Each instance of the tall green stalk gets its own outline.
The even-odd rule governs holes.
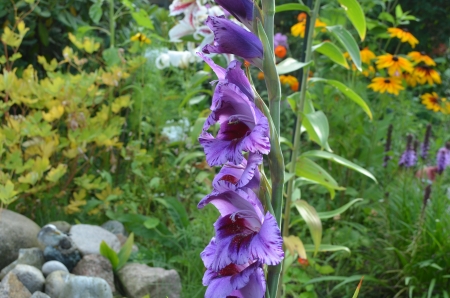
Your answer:
[[[263,44],[265,44],[264,53],[263,70],[269,98],[269,107],[272,125],[270,138],[271,146],[271,150],[268,157],[269,166],[271,174],[272,192],[272,204],[275,217],[280,228],[282,219],[281,219],[283,199],[284,175],[284,161],[279,140],[280,130],[280,112],[281,86],[275,64],[275,58],[273,53],[274,31],[275,0],[262,0],[262,11],[264,23],[264,30],[258,30],[263,40]],[[278,266],[268,266],[267,287],[267,294],[268,298],[272,298],[276,297],[282,266],[282,261]]]

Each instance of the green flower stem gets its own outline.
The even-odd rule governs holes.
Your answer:
[[[297,158],[300,152],[300,139],[302,120],[302,114],[305,100],[307,85],[307,81],[309,70],[309,64],[303,68],[303,73],[299,100],[297,104],[297,119],[294,140],[294,145],[291,157],[291,161],[289,170],[290,174],[295,172]],[[300,62],[307,62],[311,61],[312,52],[311,49],[314,32],[314,26],[316,18],[317,18],[320,6],[320,0],[316,0],[314,4],[314,8],[311,15],[309,31],[305,33],[305,38],[307,43],[305,61]],[[284,222],[282,235],[285,237],[289,236],[289,227],[290,213],[294,183],[295,178],[288,181],[287,191],[287,195],[284,213]]]
[[[114,48],[115,44],[115,23],[114,4],[114,0],[109,0],[109,16],[110,34],[110,48]]]

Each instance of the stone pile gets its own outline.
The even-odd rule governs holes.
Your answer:
[[[144,264],[128,263],[114,274],[110,261],[101,255],[99,250],[101,241],[105,241],[114,251],[118,252],[127,239],[128,235],[123,225],[116,221],[109,221],[100,226],[82,224],[72,225],[62,221],[50,223],[41,228],[28,218],[8,210],[0,209],[0,298],[107,298],[118,297],[141,298],[146,295],[155,298],[179,298],[181,291],[181,285],[178,273],[174,270],[167,270],[160,268],[152,268]],[[137,252],[138,248],[134,246],[132,251]]]

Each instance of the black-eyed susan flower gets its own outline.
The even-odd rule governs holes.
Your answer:
[[[370,64],[372,60],[376,58],[376,56],[367,46],[360,51],[361,60],[363,63]]]
[[[402,73],[404,71],[409,72],[409,73],[413,71],[413,67],[410,61],[402,57],[397,56],[389,54],[385,54],[377,57],[377,68],[380,69],[387,68],[388,70],[389,75],[392,76],[399,77]]]
[[[421,62],[422,62],[429,66],[434,66],[436,65],[435,61],[424,52],[413,51],[409,53],[408,54],[408,55],[414,63],[418,64]]]
[[[430,85],[434,85],[434,83],[439,84],[441,84],[441,79],[439,73],[435,70],[428,66],[417,66],[414,71],[417,75],[419,79],[419,83],[423,84],[427,83]]]
[[[415,48],[416,44],[420,43],[419,42],[405,27],[404,29],[398,28],[388,28],[388,32],[390,33],[390,37],[396,37],[400,39],[402,43],[403,42],[407,42],[412,46],[410,47]]]
[[[421,79],[416,72],[413,71],[412,73],[404,72],[403,73],[403,77],[405,80],[408,86],[412,87],[416,87],[419,82],[420,84]]]
[[[372,83],[367,86],[372,89],[376,92],[383,93],[387,92],[388,93],[398,95],[400,90],[404,90],[404,88],[401,83],[401,81],[399,78],[395,77],[383,78],[385,77],[377,77],[373,79],[372,78]]]
[[[436,92],[431,92],[433,93],[426,93],[422,95],[421,94],[422,103],[426,108],[435,112],[438,112],[442,110],[443,105],[446,101],[446,99],[444,98],[440,98]]]
[[[304,18],[303,14],[299,14],[298,18],[299,22],[291,27],[291,34],[296,37],[300,36],[300,37],[304,38],[305,34],[306,24],[306,13]],[[321,31],[324,32],[326,31],[325,27],[328,25],[319,19],[316,19],[315,24],[315,28],[322,28]]]
[[[138,33],[136,34],[129,39],[132,41],[139,41],[142,45],[143,43],[150,44],[151,42],[151,41],[147,36],[142,33]]]
[[[291,89],[293,91],[298,91],[299,87],[299,83],[297,79],[293,76],[289,75],[281,75],[279,78],[282,85],[288,85]]]

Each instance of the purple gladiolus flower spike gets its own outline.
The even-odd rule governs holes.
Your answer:
[[[211,194],[200,201],[198,207],[202,208],[209,203],[213,204],[219,211],[221,216],[214,225],[216,232],[216,237],[205,249],[201,255],[206,267],[215,271],[219,271],[232,263],[239,265],[243,265],[257,259],[262,263],[272,265],[278,264],[284,258],[284,252],[282,248],[282,240],[278,226],[274,217],[268,212],[264,215],[264,210],[259,200],[253,192],[249,189],[240,189],[236,191],[229,191],[218,194]]]
[[[446,143],[448,144],[446,146],[439,149],[437,154],[436,156],[437,172],[439,173],[443,173],[444,170],[449,166],[450,166],[450,143]]]
[[[249,100],[254,101],[254,93],[250,83],[244,72],[241,67],[242,63],[237,60],[231,62],[226,69],[214,63],[212,59],[206,56],[202,53],[197,53],[197,55],[203,59],[214,71],[218,78],[219,82],[227,82],[231,83],[235,85],[247,96]],[[216,81],[211,82],[215,83]]]
[[[212,53],[217,53],[221,54],[223,53],[234,54],[241,57],[250,62],[262,70],[263,48],[262,44],[257,36],[222,16],[214,17],[209,16],[205,24],[214,32],[214,45],[207,45],[202,49],[203,53],[209,54]]]
[[[219,193],[230,190],[237,190],[238,188],[247,187],[252,189],[257,194],[260,186],[260,175],[258,169],[258,165],[262,163],[263,157],[260,153],[250,153],[248,160],[244,158],[241,164],[237,165],[230,163],[225,164],[220,171],[215,177],[212,183],[215,191]]]
[[[253,14],[253,9],[254,5],[253,1],[249,0],[216,0],[215,2],[221,6],[237,19],[249,29],[252,30]]]
[[[242,265],[230,264],[219,271],[216,271],[209,269],[205,272],[203,279],[203,285],[208,286],[208,288],[205,294],[205,298],[215,298],[238,297],[249,297],[260,298],[264,297],[266,286],[264,275],[264,273],[258,261],[251,264]]]
[[[236,165],[241,164],[244,158],[242,152],[243,151],[255,153],[268,154],[270,150],[269,131],[268,120],[256,106],[253,102],[249,101],[246,95],[235,85],[231,83],[219,83],[216,88],[213,100],[212,112],[205,122],[202,133],[199,138],[200,143],[204,148],[207,161],[210,166],[221,165],[230,162]],[[210,126],[217,122],[221,125],[216,137],[207,132]]]

